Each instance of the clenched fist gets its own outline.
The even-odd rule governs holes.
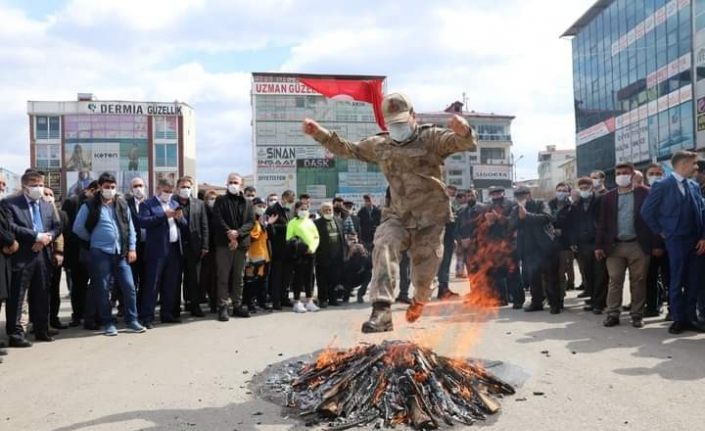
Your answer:
[[[303,126],[302,128],[304,133],[310,136],[314,136],[315,134],[321,130],[321,126],[315,121],[311,119],[307,118],[303,120]]]
[[[467,121],[461,116],[456,114],[448,120],[448,127],[456,134],[464,137],[468,135],[470,131],[470,127]]]

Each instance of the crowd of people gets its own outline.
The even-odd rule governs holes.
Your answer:
[[[363,303],[371,277],[375,233],[382,220],[382,211],[365,195],[364,206],[355,211],[354,203],[338,198],[312,209],[311,197],[290,190],[262,197],[237,174],[229,174],[224,195],[210,189],[193,194],[195,184],[192,177],[181,177],[175,185],[165,178],[158,181],[153,196],[149,197],[143,179],[135,178],[126,197],[117,193],[117,178],[106,172],[79,193],[58,204],[41,171],[28,169],[22,177],[22,191],[0,200],[0,299],[6,302],[6,329],[10,347],[31,347],[27,334],[30,323],[36,341],[52,342],[60,330],[78,326],[110,336],[118,335],[114,312],[124,320],[127,332],[141,333],[155,326],[157,314],[162,324],[180,323],[183,311],[194,317],[205,317],[204,305],[220,321],[288,308],[300,314],[355,301]],[[442,259],[436,277],[437,299],[450,301],[460,296],[449,288],[452,261],[455,254],[455,277],[465,278],[479,271],[487,271],[498,305],[533,312],[544,310],[546,301],[551,314],[562,313],[567,289],[581,289],[586,311],[605,315],[604,327],[619,325],[621,312],[628,309],[633,327],[643,327],[643,318],[660,316],[666,302],[671,334],[690,330],[705,332],[705,294],[700,287],[705,251],[705,206],[699,186],[690,179],[697,171],[697,154],[679,151],[672,158],[673,173],[666,177],[660,164],[650,165],[643,174],[626,162],[615,166],[616,188],[607,190],[604,172],[596,171],[573,184],[557,183],[554,198],[547,202],[533,198],[530,189],[518,187],[510,200],[502,187],[489,188],[490,202],[480,204],[475,191],[446,187],[454,218],[444,226]],[[397,302],[410,304],[410,257],[406,251],[401,256]],[[59,316],[62,270],[71,295],[71,322],[62,322]],[[631,304],[622,304],[623,286],[628,272]],[[480,268],[473,257],[489,253],[493,264]],[[574,259],[578,262],[582,285],[575,286]],[[0,193],[5,194],[5,183],[0,177]]]

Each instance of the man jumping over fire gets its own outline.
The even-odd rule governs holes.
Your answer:
[[[445,225],[452,217],[451,206],[442,181],[442,164],[447,157],[456,152],[475,151],[477,147],[476,137],[466,120],[457,114],[451,117],[448,124],[450,130],[428,125],[418,125],[410,99],[403,94],[393,93],[383,98],[382,112],[389,131],[355,142],[351,142],[324,128],[311,119],[304,119],[303,131],[335,155],[378,165],[390,184],[382,214],[382,222],[374,236],[373,271],[370,293],[373,308],[370,318],[362,326],[362,332],[367,333],[393,331],[393,326],[390,308],[395,296],[395,289],[399,275],[400,253],[408,251],[411,257],[412,281],[415,287],[414,299],[406,312],[406,320],[411,323],[420,318],[424,305],[431,297],[432,283],[438,269],[442,255],[442,237]]]

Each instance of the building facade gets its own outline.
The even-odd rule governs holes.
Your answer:
[[[0,175],[4,178],[6,185],[6,195],[8,195],[18,191],[21,189],[21,175],[8,170],[4,168],[0,167]]]
[[[586,175],[593,169],[605,170],[609,175],[617,162],[632,162],[641,167],[652,162],[667,162],[671,155],[678,150],[693,150],[705,147],[705,137],[696,128],[705,130],[705,86],[700,85],[705,73],[699,73],[705,62],[705,30],[704,2],[687,0],[599,0],[575,23],[562,36],[572,37],[575,120],[578,176]]]
[[[260,197],[272,193],[281,193],[288,189],[311,195],[314,205],[339,195],[361,206],[365,194],[371,195],[377,204],[381,204],[387,185],[386,180],[376,165],[336,157],[302,132],[302,121],[306,118],[313,118],[327,128],[350,140],[359,140],[379,133],[380,129],[375,121],[372,104],[341,98],[327,98],[300,82],[301,78],[352,80],[385,79],[384,77],[337,75],[330,76],[270,73],[253,73],[251,97],[252,112],[254,183]]]
[[[447,122],[453,115],[458,114],[464,117],[478,134],[478,150],[474,152],[467,152],[455,154],[446,159],[444,170],[446,183],[462,189],[476,188],[485,201],[488,197],[488,188],[493,185],[511,188],[514,180],[513,175],[511,124],[515,117],[504,115],[487,114],[463,111],[463,102],[454,102],[443,112],[418,113],[417,117],[419,124],[430,123],[443,127],[447,127]]]
[[[46,185],[52,187],[59,196],[64,197],[75,195],[104,172],[109,172],[115,175],[118,181],[118,190],[124,193],[129,191],[131,179],[139,176],[146,180],[147,191],[152,191],[158,179],[165,178],[175,180],[184,175],[196,176],[195,114],[192,108],[184,103],[175,102],[169,103],[130,101],[98,101],[90,94],[79,94],[77,101],[29,101],[28,105],[31,166],[46,172]]]
[[[538,189],[542,196],[548,196],[552,195],[555,189],[555,185],[561,182],[566,182],[574,186],[576,185],[577,167],[575,150],[557,150],[555,145],[546,146],[546,151],[540,151],[538,155],[538,168],[539,182]]]

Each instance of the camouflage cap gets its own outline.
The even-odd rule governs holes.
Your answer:
[[[407,122],[411,116],[411,112],[413,108],[411,101],[406,95],[399,93],[392,93],[385,96],[382,102],[382,112],[386,123],[391,124]]]

